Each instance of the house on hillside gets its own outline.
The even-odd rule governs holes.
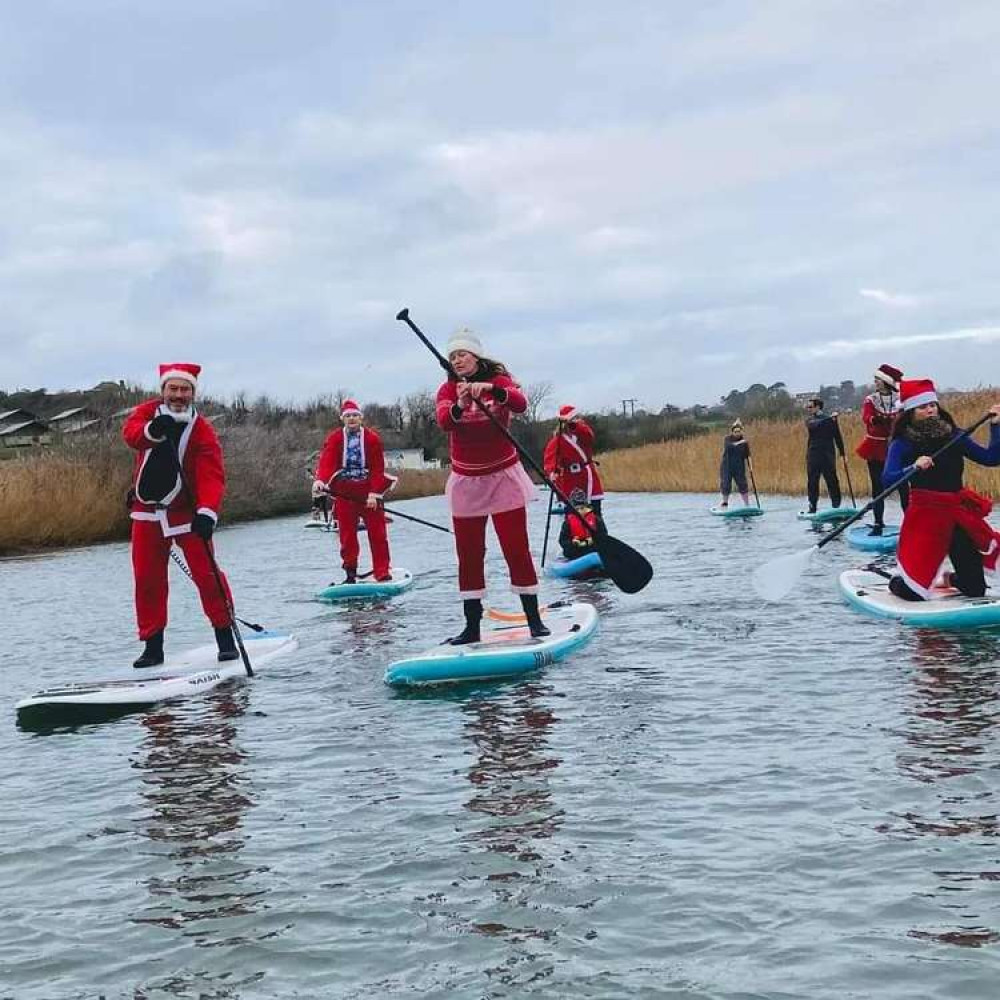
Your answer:
[[[47,424],[28,411],[21,409],[0,412],[0,448],[14,448],[50,444],[51,437]]]
[[[51,429],[62,434],[69,434],[89,430],[99,430],[102,422],[98,414],[86,406],[68,409],[53,416],[48,421]]]

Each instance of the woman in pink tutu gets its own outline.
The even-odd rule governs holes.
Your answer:
[[[449,436],[451,471],[446,488],[452,514],[459,568],[459,589],[464,603],[465,629],[447,642],[457,645],[479,642],[485,592],[486,521],[491,517],[510,573],[512,591],[519,595],[531,634],[538,637],[550,634],[539,615],[538,581],[529,546],[526,504],[535,497],[535,487],[521,465],[516,449],[473,400],[479,400],[504,428],[508,427],[513,413],[524,413],[528,400],[503,365],[485,356],[481,341],[473,331],[464,328],[453,335],[447,345],[448,360],[459,378],[450,377],[437,391],[437,423]]]

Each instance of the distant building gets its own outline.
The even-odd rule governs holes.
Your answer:
[[[87,407],[76,407],[61,412],[51,417],[48,422],[52,430],[62,434],[69,434],[87,430],[99,430],[102,422],[98,415]]]
[[[51,440],[51,435],[48,427],[43,421],[34,418],[19,422],[6,422],[0,425],[0,447],[7,448],[24,447],[49,444]]]
[[[387,448],[385,452],[385,459],[387,467],[395,469],[409,469],[414,470],[437,469],[441,467],[439,459],[425,459],[423,448]]]
[[[25,422],[39,419],[35,414],[23,409],[14,409],[0,412],[0,428],[16,424],[21,424]]]

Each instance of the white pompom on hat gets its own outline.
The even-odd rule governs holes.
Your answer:
[[[467,327],[463,327],[452,334],[448,341],[446,353],[449,357],[454,351],[466,351],[480,358],[484,356],[484,349],[481,341],[476,333]]]

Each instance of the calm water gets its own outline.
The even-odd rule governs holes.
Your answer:
[[[547,585],[546,594],[592,600],[602,614],[601,631],[584,653],[521,682],[421,695],[396,695],[380,681],[386,662],[455,632],[461,623],[449,537],[398,521],[393,529],[394,560],[419,574],[414,590],[390,603],[335,608],[310,602],[310,592],[334,578],[333,537],[302,530],[300,517],[222,531],[218,546],[245,617],[298,634],[299,651],[262,668],[254,683],[107,724],[48,734],[21,733],[14,724],[13,701],[55,681],[128,673],[134,652],[127,547],[113,545],[0,564],[3,808],[0,854],[0,997],[27,1000],[74,998],[567,998],[995,998],[1000,990],[1000,882],[998,709],[1000,636],[923,633],[859,617],[838,600],[835,572],[864,559],[839,542],[829,545],[798,593],[780,606],[763,606],[751,593],[748,571],[769,556],[810,544],[810,527],[794,521],[795,501],[772,500],[768,516],[742,525],[707,516],[708,497],[614,496],[606,508],[613,532],[645,549],[658,574],[642,595],[623,596],[609,584]],[[173,571],[171,649],[211,640],[189,583]],[[406,503],[409,512],[444,521],[442,499]],[[514,607],[494,562],[495,604]],[[539,543],[544,506],[532,512]]]

